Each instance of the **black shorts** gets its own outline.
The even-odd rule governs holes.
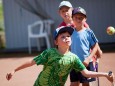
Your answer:
[[[70,73],[70,80],[71,82],[75,82],[80,81],[80,83],[86,83],[91,82],[96,80],[96,78],[87,78],[82,75],[81,72],[77,72],[74,70],[73,69]],[[87,69],[91,71],[95,71],[95,69],[93,65],[93,62],[90,62],[87,68]]]

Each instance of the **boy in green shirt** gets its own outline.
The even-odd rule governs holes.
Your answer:
[[[54,48],[48,49],[44,51],[39,55],[37,56],[33,59],[29,61],[28,61],[15,69],[10,73],[9,72],[6,76],[6,79],[9,80],[11,79],[14,73],[20,70],[31,66],[36,64],[37,65],[43,65],[43,69],[36,80],[34,84],[34,86],[64,86],[65,83],[69,74],[72,69],[75,69],[76,73],[77,71],[81,71],[82,74],[88,77],[90,76],[91,77],[98,77],[102,76],[106,77],[109,81],[113,82],[113,73],[110,77],[108,74],[109,73],[99,73],[88,71],[82,63],[75,54],[71,53],[69,49],[71,44],[71,35],[73,31],[73,28],[69,27],[60,27],[55,30],[54,36],[54,40],[55,44],[57,47],[58,48]]]

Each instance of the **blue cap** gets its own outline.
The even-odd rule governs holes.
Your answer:
[[[71,36],[74,30],[72,27],[68,26],[62,26],[58,28],[54,31],[54,39],[55,41],[59,34],[60,34],[64,32],[68,32]]]

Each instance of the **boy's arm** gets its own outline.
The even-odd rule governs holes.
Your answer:
[[[93,47],[91,53],[83,62],[83,64],[87,67],[92,58],[96,53],[98,48],[98,43],[96,43]]]
[[[98,58],[102,58],[101,57],[103,53],[101,49],[100,48],[99,44],[98,43],[98,48],[96,53],[96,57]]]
[[[32,59],[28,61],[18,67],[14,70],[16,72],[20,70],[31,66],[35,64],[35,61]]]
[[[13,72],[7,73],[6,78],[8,80],[10,80],[15,72],[19,71],[20,70],[31,66],[35,64],[36,64],[34,60],[32,60],[34,59],[30,60],[19,66],[12,71]]]
[[[80,72],[86,77],[93,77],[91,78],[95,77],[93,78],[98,77],[106,77],[110,82],[114,82],[114,76],[113,72],[110,76],[109,73],[99,72],[89,71],[86,69],[85,69]]]

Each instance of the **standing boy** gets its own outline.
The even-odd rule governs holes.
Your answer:
[[[79,7],[75,8],[74,8],[72,12],[72,19],[74,23],[75,29],[72,35],[72,41],[71,50],[74,54],[78,55],[78,56],[83,63],[87,68],[90,71],[95,71],[94,67],[93,66],[92,57],[98,52],[99,52],[100,49],[98,45],[98,41],[92,30],[85,27],[84,26],[85,21],[86,23],[87,17],[86,12],[83,8]],[[95,81],[95,78],[92,78],[88,77],[90,78],[85,77],[79,72],[75,72],[75,70],[72,70],[70,74],[71,86],[79,86],[81,82],[82,84],[82,86],[89,86],[89,82]]]
[[[62,1],[59,5],[59,6],[58,10],[59,8],[58,12],[62,19],[63,19],[63,23],[62,21],[61,24],[60,23],[59,27],[64,26],[73,26],[73,23],[71,15],[72,17],[72,8],[73,10],[72,4],[68,1]]]

